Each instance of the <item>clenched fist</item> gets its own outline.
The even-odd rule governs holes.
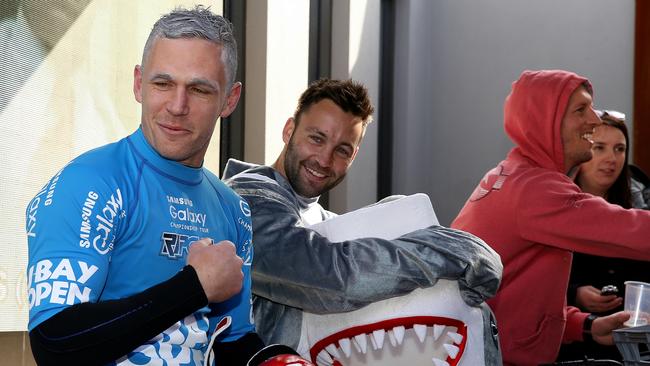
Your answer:
[[[191,244],[189,250],[187,260],[187,264],[192,266],[195,270],[209,302],[222,302],[239,293],[242,287],[243,279],[243,274],[242,270],[243,260],[237,256],[235,247],[233,243],[229,241],[222,241],[218,243],[212,244],[212,240],[208,238],[204,238]]]

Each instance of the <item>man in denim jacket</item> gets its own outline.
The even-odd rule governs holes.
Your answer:
[[[393,240],[365,238],[335,243],[305,227],[336,215],[318,204],[319,196],[336,186],[344,177],[356,155],[373,109],[364,86],[350,80],[342,81],[324,79],[311,84],[301,97],[295,115],[287,120],[282,134],[285,146],[277,160],[272,166],[261,166],[230,159],[224,171],[224,181],[248,202],[252,211],[255,255],[253,266],[254,309],[256,326],[261,337],[269,343],[283,343],[294,347],[298,345],[303,311],[324,314],[352,311],[377,301],[406,294],[415,289],[435,286],[438,279],[457,280],[464,300],[470,306],[481,306],[483,310],[486,365],[501,364],[492,314],[483,301],[495,294],[499,284],[502,268],[499,256],[482,240],[465,232],[439,226],[418,230]]]

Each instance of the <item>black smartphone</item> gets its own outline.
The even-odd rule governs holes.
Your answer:
[[[607,285],[601,288],[601,294],[602,296],[613,295],[617,295],[618,293],[618,289],[616,286],[612,285]]]

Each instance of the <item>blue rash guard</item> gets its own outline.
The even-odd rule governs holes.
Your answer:
[[[121,365],[144,364],[202,365],[211,336],[218,322],[226,316],[232,316],[232,326],[219,337],[218,342],[231,342],[254,330],[252,319],[250,270],[253,255],[250,210],[245,202],[206,168],[191,168],[163,158],[149,145],[139,128],[135,133],[117,142],[90,151],[73,160],[54,176],[32,200],[27,207],[26,227],[29,247],[28,275],[29,327],[30,331],[49,318],[73,304],[119,299],[141,292],[174,276],[185,266],[189,245],[196,240],[207,237],[217,242],[227,239],[235,244],[238,254],[243,260],[244,283],[241,292],[225,302],[209,305],[182,319],[165,331],[113,363]]]

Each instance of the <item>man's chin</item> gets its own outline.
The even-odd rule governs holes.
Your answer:
[[[319,197],[323,193],[329,190],[327,187],[316,187],[310,184],[305,184],[305,182],[301,182],[300,186],[293,186],[294,190],[301,196],[305,198],[314,198]]]
[[[577,152],[572,155],[574,163],[573,166],[577,167],[578,166],[591,160],[593,157],[591,150],[579,152]]]
[[[297,193],[302,197],[311,199],[314,198],[319,197],[323,192],[324,191],[306,190],[302,189],[300,190],[296,190],[296,194]]]
[[[301,196],[307,198],[314,198],[318,197],[323,194],[328,192],[335,187],[342,181],[343,177],[339,177],[339,179],[335,180],[329,179],[320,181],[316,180],[311,180],[304,176],[300,176],[297,180],[288,179],[295,192]]]

